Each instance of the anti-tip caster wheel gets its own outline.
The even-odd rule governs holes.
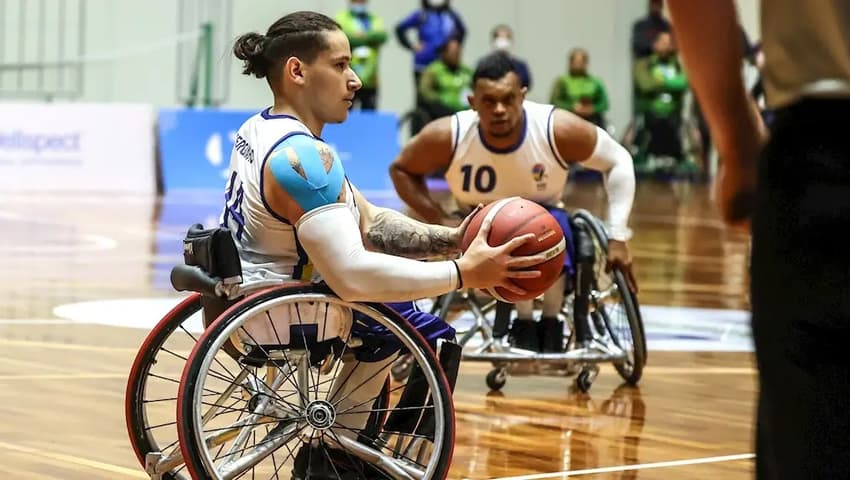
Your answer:
[[[494,391],[499,391],[505,385],[507,378],[507,374],[503,368],[495,368],[488,373],[486,377],[486,383],[489,388]]]
[[[599,372],[598,366],[594,365],[582,369],[578,374],[575,381],[576,386],[579,391],[586,394],[590,389]]]

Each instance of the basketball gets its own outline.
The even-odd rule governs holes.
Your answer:
[[[529,279],[511,279],[515,284],[526,291],[526,295],[518,295],[502,287],[498,287],[486,289],[487,293],[500,300],[511,303],[533,299],[544,293],[561,276],[566,253],[566,244],[563,231],[558,222],[545,208],[534,202],[518,197],[512,197],[488,204],[473,217],[463,237],[461,246],[464,253],[478,233],[484,220],[489,217],[493,220],[487,241],[490,246],[498,246],[516,237],[532,232],[536,237],[515,249],[511,255],[520,256],[532,255],[545,252],[547,260],[528,269],[541,270],[541,277]]]

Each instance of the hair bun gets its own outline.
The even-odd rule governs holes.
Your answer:
[[[242,74],[253,75],[260,79],[266,76],[269,65],[268,61],[264,55],[264,50],[267,36],[254,32],[241,35],[236,41],[233,48],[233,52],[236,57],[243,61],[244,65]]]

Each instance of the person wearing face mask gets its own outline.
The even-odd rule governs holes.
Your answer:
[[[440,48],[451,38],[455,38],[462,44],[466,34],[466,26],[457,12],[451,8],[450,0],[422,0],[421,8],[411,13],[396,25],[395,32],[398,40],[401,45],[414,53],[414,91],[418,91],[421,76],[425,69],[440,56]],[[410,30],[416,30],[416,40],[412,42],[408,36]],[[417,107],[422,105],[422,99],[417,97]]]
[[[387,35],[381,18],[369,11],[367,0],[350,0],[349,8],[339,12],[334,19],[339,23],[349,40],[352,54],[351,67],[362,82],[362,88],[355,93],[354,103],[362,110],[376,110],[379,82],[379,73],[378,69],[380,48],[387,41]]]
[[[528,92],[531,87],[531,79],[530,70],[526,62],[512,54],[513,40],[513,31],[508,25],[500,24],[493,28],[491,32],[491,47],[494,52],[500,51],[508,54],[513,62],[516,72],[520,78],[521,84]]]
[[[586,50],[578,48],[571,51],[569,55],[568,73],[555,80],[550,97],[550,103],[558,107],[572,112],[586,120],[605,129],[604,120],[604,113],[608,110],[609,104],[606,90],[602,80],[588,73],[589,56]]]

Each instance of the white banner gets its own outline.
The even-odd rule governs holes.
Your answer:
[[[155,193],[154,111],[152,106],[136,104],[45,103],[41,104],[16,103],[2,103],[0,107],[0,190],[7,192],[98,192]]]

